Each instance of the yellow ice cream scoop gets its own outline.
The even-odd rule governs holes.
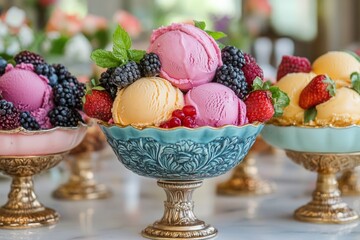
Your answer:
[[[336,90],[336,95],[327,101],[323,103],[316,106],[317,111],[316,122],[317,125],[326,125],[345,126],[353,124],[360,124],[360,95],[355,91],[349,88],[345,87]]]
[[[113,104],[112,113],[113,119],[115,123],[123,125],[130,125],[138,127],[153,126],[158,126],[165,121],[168,120],[174,110],[182,108],[184,105],[184,97],[182,92],[178,89],[172,86],[171,83],[164,79],[156,77],[151,77],[147,78],[141,78],[129,86],[123,89],[118,92]]]
[[[332,79],[334,80],[338,87],[346,85],[347,82],[349,86],[351,82],[350,77],[351,73],[360,71],[360,64],[358,60],[350,54],[346,52],[338,51],[331,51],[317,58],[314,62],[312,66],[313,70],[317,75],[324,74],[328,75]]]
[[[311,72],[309,73],[292,73],[288,74],[279,80],[275,85],[287,94],[290,99],[290,103],[284,110],[284,112],[281,118],[277,119],[280,123],[285,125],[302,124],[304,117],[304,110],[299,105],[299,99],[301,91],[305,88],[310,81],[317,75]]]

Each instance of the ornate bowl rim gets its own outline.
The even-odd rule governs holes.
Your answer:
[[[132,128],[141,131],[149,129],[159,130],[160,131],[169,132],[181,129],[182,130],[193,131],[202,130],[200,129],[220,130],[227,128],[233,128],[240,129],[245,128],[250,126],[255,127],[263,126],[265,124],[261,122],[248,123],[240,126],[227,124],[220,127],[203,126],[194,128],[183,127],[183,126],[172,128],[167,129],[154,126],[150,126],[142,128],[131,125],[126,126],[114,123],[109,124],[109,123],[102,121],[98,120],[100,121],[97,121],[98,124],[103,126],[109,128],[115,127],[123,129],[128,128]]]
[[[308,129],[347,129],[356,127],[360,128],[360,125],[353,124],[351,125],[341,127],[337,126],[330,125],[326,126],[319,126],[301,125],[282,125],[270,123],[268,123],[264,124],[267,125],[271,126],[284,128],[288,127]]]
[[[71,131],[76,130],[82,127],[89,127],[93,124],[89,123],[87,124],[80,122],[79,123],[76,127],[56,127],[48,129],[32,131],[26,130],[25,128],[21,127],[11,130],[0,130],[0,134],[17,134],[17,133],[25,135],[34,135],[43,134],[60,130]]]

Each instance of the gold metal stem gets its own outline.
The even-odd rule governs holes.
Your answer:
[[[258,169],[256,165],[256,161],[252,154],[248,154],[250,155],[246,156],[242,163],[241,163],[233,170],[233,174],[230,179],[225,182],[221,183],[217,186],[217,193],[220,195],[259,195],[268,194],[274,191],[274,184],[268,182],[261,179],[258,173]]]
[[[314,153],[310,153],[290,151],[286,151],[286,154],[295,162],[301,165],[305,168],[311,171],[316,171],[318,174],[315,191],[313,192],[312,199],[309,203],[297,209],[294,214],[295,218],[302,221],[317,223],[332,223],[341,224],[350,222],[358,219],[359,217],[355,211],[348,207],[346,203],[341,199],[341,195],[338,186],[335,173],[345,169],[352,168],[359,164],[360,158],[360,154],[334,154]]]
[[[93,169],[91,155],[90,151],[85,153],[74,155],[76,156],[69,156],[67,160],[68,160],[70,171],[70,176],[68,181],[53,192],[53,196],[58,199],[69,200],[76,200],[99,199],[103,199],[109,197],[111,194],[104,184],[98,184],[95,179]]]
[[[33,188],[33,183],[32,176],[54,166],[60,162],[63,158],[62,154],[54,155],[21,157],[9,156],[0,156],[0,171],[12,177],[12,181],[7,203],[0,208],[0,228],[19,229],[44,226],[55,224],[59,218],[59,214],[54,210],[44,207],[38,200]]]
[[[164,189],[168,198],[164,203],[164,213],[162,219],[156,222],[142,231],[142,235],[147,238],[160,240],[169,239],[209,239],[215,237],[218,231],[215,228],[196,218],[195,214],[193,212],[194,204],[192,200],[192,194],[194,190],[202,185],[202,181],[169,181],[159,180],[158,185]]]
[[[338,181],[339,183],[339,188],[343,196],[351,196],[360,195],[360,180],[358,172],[357,173],[356,169],[351,169],[353,170],[346,170],[339,179]]]

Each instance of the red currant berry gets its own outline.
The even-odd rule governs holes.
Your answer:
[[[196,115],[196,111],[195,107],[190,105],[185,105],[187,106],[184,106],[182,110],[186,116],[190,116],[192,117]]]
[[[195,123],[195,119],[194,117],[186,116],[183,121],[183,126],[191,128],[193,128],[197,125]]]
[[[185,115],[183,111],[179,109],[176,110],[172,112],[172,116],[175,117],[179,118],[181,120],[185,118]]]
[[[168,124],[170,129],[171,128],[181,126],[181,121],[180,119],[176,117],[172,117],[169,121]]]
[[[167,122],[164,123],[159,126],[161,128],[167,128],[165,129],[169,128],[169,123]]]

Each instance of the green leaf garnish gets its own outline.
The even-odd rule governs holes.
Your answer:
[[[117,67],[118,66],[121,64],[121,60],[118,59],[112,52],[100,49],[96,49],[98,50],[93,51],[91,55],[91,59],[99,66],[105,68]]]
[[[269,81],[264,82],[258,77],[256,77],[253,82],[253,83],[252,87],[253,91],[261,90],[270,91],[273,105],[275,110],[274,117],[277,117],[282,116],[284,108],[289,105],[290,101],[289,97],[288,96],[285,92],[281,91],[280,88],[276,87],[271,85],[273,84]]]
[[[214,40],[219,40],[219,39],[227,37],[228,36],[224,33],[223,32],[211,31],[206,30],[205,32],[211,36]]]
[[[336,90],[336,85],[334,81],[332,80],[327,76],[326,77],[323,81],[323,83],[326,83],[327,85],[326,91],[327,90],[329,92],[330,96],[335,96]]]
[[[118,25],[113,35],[113,42],[114,48],[113,50],[115,53],[116,49],[126,49],[124,50],[130,49],[132,44],[131,39],[128,33],[119,25]]]
[[[307,123],[314,120],[316,118],[317,112],[316,108],[314,107],[312,107],[310,108],[306,110],[305,109],[304,116],[304,123]]]
[[[358,72],[353,72],[350,77],[352,85],[352,89],[356,91],[359,95],[360,93],[360,73]]]
[[[105,90],[105,88],[101,86],[96,86],[91,89],[93,90],[97,90],[101,91]]]
[[[193,20],[195,25],[195,27],[202,29],[200,30],[205,30],[206,26],[206,23],[203,21],[201,21]]]
[[[146,53],[146,51],[142,50],[137,50],[133,49],[131,50],[127,50],[127,52],[128,58],[138,63],[139,63],[142,58],[143,58]]]

